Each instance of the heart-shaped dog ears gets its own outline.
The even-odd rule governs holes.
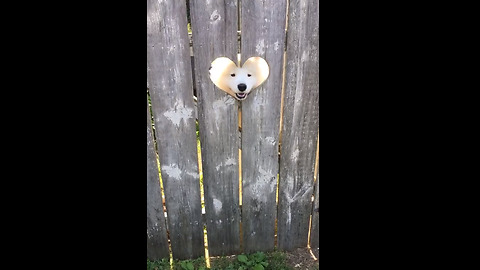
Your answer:
[[[235,97],[235,94],[230,88],[227,81],[232,73],[235,73],[235,70],[239,68],[233,61],[226,57],[219,57],[212,62],[209,70],[210,78],[215,85],[220,89]],[[251,57],[246,60],[242,68],[248,70],[249,74],[252,74],[256,80],[254,85],[253,85],[252,89],[259,86],[268,78],[269,74],[269,67],[267,63],[263,58],[259,57]]]
[[[246,69],[255,74],[256,79],[257,77],[257,83],[252,87],[254,88],[258,87],[260,85],[268,78],[269,74],[269,67],[267,63],[263,58],[259,57],[251,57],[243,64],[242,68]]]
[[[210,78],[215,85],[222,90],[235,97],[235,93],[231,90],[227,83],[226,79],[237,67],[233,61],[226,57],[219,57],[214,60],[211,64],[209,71],[210,75]]]

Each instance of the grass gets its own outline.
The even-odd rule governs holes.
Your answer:
[[[164,259],[156,261],[151,261],[147,259],[147,270],[157,270],[166,269],[170,269],[170,264],[169,259]]]
[[[170,264],[169,259],[164,259],[156,261],[151,261],[147,259],[147,270],[172,270],[170,269],[177,270],[206,270],[205,261],[204,257],[200,257],[200,258],[193,260],[184,260],[180,261],[178,260],[174,260],[173,262],[172,269]]]
[[[246,255],[242,254],[237,256],[219,257],[211,260],[211,267],[207,269],[204,257],[201,257],[195,260],[173,261],[172,269],[167,259],[156,261],[149,261],[147,258],[147,270],[204,270],[208,269],[213,270],[294,270],[286,264],[286,257],[285,253],[277,251],[265,253],[259,252]]]

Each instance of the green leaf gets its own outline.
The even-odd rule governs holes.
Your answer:
[[[187,265],[186,264],[188,270],[194,270],[194,266],[192,262],[188,262]]]
[[[256,262],[260,262],[264,260],[266,256],[265,255],[263,252],[258,252],[254,254],[254,257]]]
[[[237,269],[240,270],[244,270],[244,268],[245,267],[241,266]]]
[[[256,264],[253,268],[253,270],[264,270],[264,269],[263,265],[259,264]]]
[[[237,257],[238,261],[246,263],[248,259],[247,260],[247,256],[243,255],[238,255]]]
[[[266,267],[270,264],[267,262],[261,262],[261,264],[265,267]]]

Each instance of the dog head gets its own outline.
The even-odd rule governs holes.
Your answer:
[[[212,82],[220,89],[226,92],[238,100],[244,100],[252,90],[262,84],[266,80],[269,75],[269,67],[266,61],[260,57],[251,57],[247,59],[241,68],[236,66],[236,65],[233,61],[226,57],[219,57],[212,62],[209,71]]]

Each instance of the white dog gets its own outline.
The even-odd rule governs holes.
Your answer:
[[[260,57],[251,57],[247,59],[242,67],[237,67],[233,61],[226,57],[219,57],[212,62],[209,71],[212,82],[220,89],[224,91],[238,100],[244,100],[252,90],[262,84],[269,76],[269,67],[266,61]]]

